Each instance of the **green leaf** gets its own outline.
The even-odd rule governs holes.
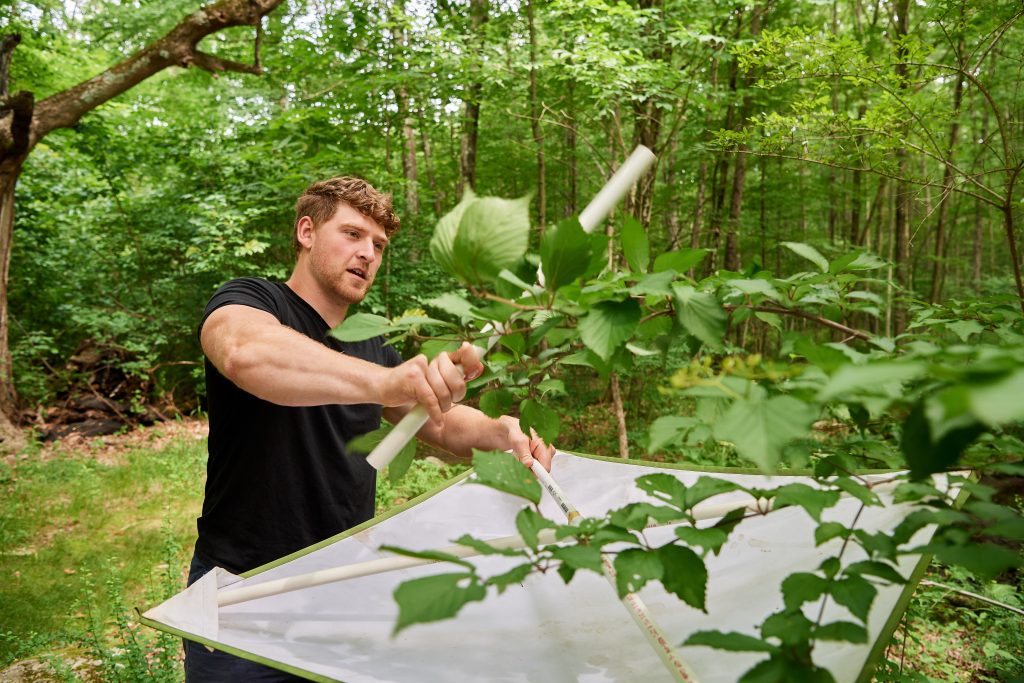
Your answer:
[[[687,490],[685,496],[685,504],[687,508],[691,508],[704,500],[720,494],[741,490],[743,490],[743,487],[731,481],[711,476],[702,476],[693,484]]]
[[[984,328],[981,324],[974,320],[959,320],[948,324],[945,326],[956,334],[962,342],[967,342],[968,338],[975,334],[983,332]]]
[[[901,585],[906,583],[904,577],[890,564],[880,561],[864,560],[852,564],[845,568],[844,572],[848,575],[868,575],[878,577],[892,584]]]
[[[439,309],[464,321],[468,320],[475,317],[473,313],[472,304],[464,298],[452,292],[448,292],[431,299],[426,302],[427,305]]]
[[[671,296],[672,292],[671,285],[675,278],[675,271],[664,271],[643,276],[629,291],[631,295],[638,296],[654,295],[657,296]]]
[[[600,551],[596,548],[590,546],[578,545],[557,547],[552,550],[553,557],[568,565],[574,569],[588,569],[598,573],[602,573],[603,569]]]
[[[880,268],[887,265],[886,261],[868,252],[862,252],[848,254],[838,258],[829,265],[829,272],[833,274],[837,274],[848,270],[852,271],[859,270],[870,270]]]
[[[779,651],[777,647],[757,637],[735,632],[707,631],[699,631],[692,634],[682,645],[690,645],[706,646],[721,650],[736,652],[774,652]]]
[[[641,590],[648,581],[654,581],[662,578],[663,568],[657,552],[632,548],[621,551],[615,558],[614,563],[616,574],[616,584],[618,595],[620,599],[631,593],[635,593]]]
[[[709,250],[705,249],[683,249],[681,250],[663,253],[656,257],[654,262],[653,269],[655,273],[670,270],[680,273],[684,273],[699,264],[706,256]]]
[[[794,345],[794,351],[805,358],[811,363],[817,366],[826,372],[831,373],[840,367],[849,364],[849,358],[836,348],[815,344],[809,336],[801,336]]]
[[[765,619],[761,627],[761,633],[764,638],[774,637],[778,638],[786,645],[798,645],[809,640],[813,624],[800,610],[788,610],[774,613]]]
[[[867,580],[859,576],[848,576],[831,584],[829,592],[835,602],[849,609],[851,613],[862,621],[866,621],[872,603],[877,593],[877,589]]]
[[[642,224],[631,216],[627,216],[621,233],[623,249],[626,260],[632,272],[637,273],[646,272],[650,261],[650,246],[647,234]]]
[[[630,338],[639,323],[641,316],[640,306],[635,300],[629,299],[621,302],[604,301],[597,304],[579,321],[579,329],[583,343],[603,360],[608,361],[618,347]]]
[[[330,335],[344,342],[353,342],[365,340],[388,334],[394,331],[391,321],[383,316],[367,313],[357,313],[348,317],[337,327],[331,330]]]
[[[681,526],[676,529],[676,535],[682,542],[688,546],[695,546],[703,548],[707,552],[713,552],[717,554],[721,547],[728,540],[728,533],[723,529],[716,527],[712,527],[701,529],[688,526]]]
[[[454,266],[458,275],[467,283],[493,283],[503,269],[513,270],[522,259],[528,246],[530,226],[529,213],[529,197],[512,200],[490,197],[477,199],[469,204],[462,213],[453,245]]]
[[[750,296],[759,295],[777,301],[781,299],[781,295],[770,282],[762,279],[731,279],[726,281],[726,284],[739,292]]]
[[[675,441],[684,435],[686,431],[697,425],[698,421],[694,417],[669,415],[657,418],[651,425],[649,431],[649,441],[647,449],[647,453],[654,453],[666,445]]]
[[[792,242],[782,242],[782,246],[786,247],[795,253],[815,264],[821,272],[828,272],[829,268],[828,261],[813,247],[804,243]]]
[[[661,524],[680,520],[684,517],[681,512],[672,508],[644,503],[630,503],[612,512],[609,519],[613,525],[626,529],[641,530],[647,527],[652,520],[656,523]]]
[[[1024,387],[1024,370],[1019,370],[999,379],[985,384],[967,386],[967,400],[974,416],[984,423],[992,427],[997,427],[1014,422],[1024,421]]]
[[[805,483],[788,483],[775,489],[775,497],[772,506],[777,508],[789,505],[795,505],[803,508],[817,522],[821,522],[821,511],[839,503],[840,497],[838,490],[824,490],[810,486]]]
[[[545,529],[555,529],[558,525],[544,517],[532,508],[525,507],[517,514],[515,522],[517,530],[531,549],[536,550],[538,546],[538,536],[539,532]]]
[[[448,273],[457,277],[458,273],[456,266],[454,252],[454,244],[458,230],[460,221],[467,207],[477,199],[471,188],[467,186],[460,202],[446,215],[439,219],[429,245],[431,253],[436,262]]]
[[[498,451],[479,451],[473,449],[473,466],[477,477],[469,481],[489,486],[494,489],[527,499],[535,504],[539,504],[541,497],[541,487],[531,472],[524,467],[513,455]]]
[[[464,567],[470,570],[474,570],[474,566],[464,559],[452,554],[434,550],[427,550],[419,551],[388,545],[381,545],[379,550],[392,553],[403,556],[439,562],[450,562]]]
[[[933,438],[932,426],[926,412],[925,401],[921,400],[916,403],[903,423],[900,448],[906,458],[913,479],[923,479],[937,472],[942,472],[953,466],[959,459],[966,447],[986,430],[980,423],[970,422],[948,429],[936,442]]]
[[[922,553],[932,551],[936,558],[945,563],[958,565],[963,567],[975,574],[981,579],[986,580],[993,578],[1006,571],[1021,567],[1024,563],[1019,553],[1011,549],[990,544],[974,543],[968,546],[930,546],[919,549]]]
[[[792,610],[800,609],[804,603],[818,600],[829,589],[829,581],[815,574],[804,572],[799,572],[788,575],[782,583],[782,591],[786,608]]]
[[[457,544],[466,546],[474,549],[481,555],[500,555],[512,557],[523,557],[525,551],[518,548],[494,548],[482,540],[474,538],[465,533],[454,541]]]
[[[410,439],[387,466],[388,480],[393,484],[399,482],[408,471],[416,455],[417,444],[416,439]]]
[[[915,362],[889,362],[885,361],[862,365],[845,365],[838,370],[829,382],[819,393],[818,400],[827,401],[838,396],[853,392],[866,391],[877,395],[879,388],[887,385],[898,386],[907,381],[918,378],[927,372],[927,368],[924,364]]]
[[[792,440],[806,434],[817,412],[814,408],[793,397],[783,395],[772,397],[762,401],[736,400],[721,418],[716,421],[713,430],[715,438],[733,443],[740,455],[756,463],[762,470],[771,471],[780,459],[783,447]]]
[[[513,393],[506,389],[496,389],[481,395],[479,405],[480,410],[489,417],[493,418],[497,418],[508,413],[512,406],[514,398]]]
[[[815,640],[838,641],[843,641],[860,644],[868,642],[868,634],[866,629],[862,626],[852,622],[838,621],[822,625],[815,628],[814,633]]]
[[[394,597],[399,607],[399,614],[392,635],[396,635],[406,628],[415,624],[443,620],[453,617],[460,611],[461,607],[469,602],[482,600],[486,594],[486,589],[472,573],[452,573],[419,578],[404,582],[395,590]]]
[[[576,216],[561,220],[557,225],[547,227],[540,244],[541,266],[546,288],[552,292],[574,281],[586,272],[592,256],[592,245],[588,235],[584,231]]]
[[[526,563],[515,567],[507,572],[491,577],[486,580],[485,585],[492,585],[497,587],[499,594],[503,593],[509,586],[516,584],[521,584],[530,574],[534,570],[534,566],[530,563]]]
[[[538,435],[548,443],[553,443],[560,431],[560,420],[557,413],[540,402],[532,399],[525,399],[520,405],[521,416],[520,425],[525,434],[530,434],[530,428],[535,429]]]
[[[819,524],[816,528],[814,534],[816,546],[819,546],[834,538],[844,538],[849,530],[845,525],[838,522],[825,522]]]
[[[858,480],[845,476],[840,476],[830,482],[850,496],[859,500],[867,506],[881,506],[882,503],[879,497],[867,486]]]
[[[682,326],[691,334],[712,350],[719,350],[724,347],[722,341],[725,334],[728,317],[726,312],[713,294],[709,292],[698,292],[692,286],[677,282],[672,288],[675,294],[677,318]]]
[[[636,478],[638,488],[661,501],[669,503],[683,511],[687,508],[686,496],[687,492],[687,486],[675,476],[667,473],[653,473]]]
[[[663,568],[662,583],[667,591],[676,595],[688,605],[706,612],[706,589],[708,577],[706,567],[702,559],[690,549],[680,545],[668,544],[657,549],[657,555]]]

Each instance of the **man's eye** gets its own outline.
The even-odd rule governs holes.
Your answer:
[[[384,250],[384,246],[386,246],[382,243],[375,243],[374,245],[375,249],[379,252],[381,252]]]

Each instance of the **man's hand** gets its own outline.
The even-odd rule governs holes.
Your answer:
[[[535,459],[549,472],[555,451],[553,446],[546,444],[532,429],[530,438],[523,432],[517,419],[508,415],[498,418],[499,422],[506,431],[508,442],[506,450],[510,450],[525,467],[531,468]]]
[[[442,353],[429,363],[424,355],[419,355],[397,367],[387,371],[381,390],[381,405],[391,407],[413,404],[423,405],[431,421],[439,425],[443,423],[443,414],[466,395],[466,382],[479,376],[484,369],[476,348],[466,342],[454,353]]]

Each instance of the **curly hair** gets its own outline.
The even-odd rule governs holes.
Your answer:
[[[383,229],[389,238],[400,228],[400,219],[393,209],[391,195],[380,192],[363,179],[351,176],[341,176],[314,183],[307,188],[296,202],[295,210],[296,214],[295,221],[296,225],[303,216],[310,216],[315,227],[319,227],[333,216],[337,210],[339,204],[345,203],[379,224]],[[297,254],[300,250],[300,245],[293,226],[293,244]]]

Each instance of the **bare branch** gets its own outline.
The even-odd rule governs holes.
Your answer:
[[[185,60],[189,66],[195,66],[214,73],[229,71],[253,74],[258,75],[262,74],[262,69],[260,65],[256,64],[248,64],[220,58],[200,51],[195,51]]]

